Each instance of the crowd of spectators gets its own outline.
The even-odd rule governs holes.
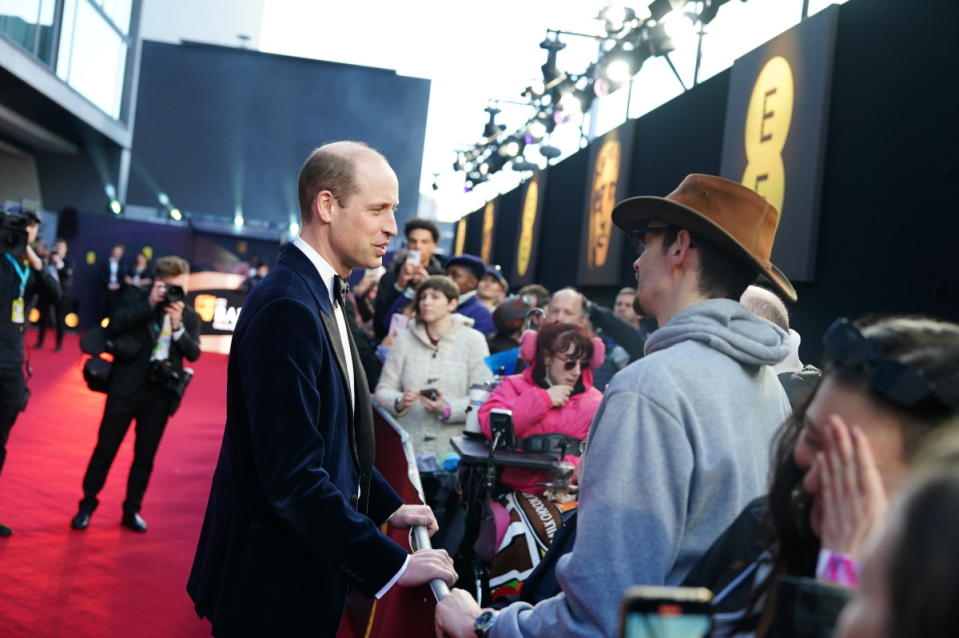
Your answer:
[[[950,542],[933,543],[922,522],[949,518],[936,504],[959,498],[956,459],[911,479],[926,444],[959,423],[959,326],[933,319],[898,316],[837,321],[823,337],[824,358],[819,367],[802,362],[786,302],[796,302],[795,290],[767,259],[776,229],[760,226],[770,207],[753,193],[716,177],[692,176],[669,197],[631,199],[619,205],[613,219],[639,253],[634,266],[639,286],[622,288],[607,308],[571,286],[551,293],[538,283],[512,289],[499,268],[467,254],[442,259],[436,252],[437,231],[430,221],[412,220],[405,229],[406,245],[383,272],[368,272],[354,292],[356,329],[370,340],[384,366],[376,388],[375,401],[410,431],[418,455],[446,457],[466,415],[471,385],[490,390],[478,414],[481,433],[492,439],[491,414],[510,412],[518,450],[544,452],[575,466],[575,509],[518,596],[476,603],[476,591],[453,590],[437,607],[437,627],[449,636],[615,635],[620,597],[633,584],[706,587],[714,593],[713,636],[824,636],[874,636],[938,635],[929,622],[944,622],[955,612],[932,595],[921,598],[904,589],[894,577],[921,569],[943,572],[929,551],[915,551],[911,538],[945,548]],[[506,467],[496,473],[500,494],[514,492],[551,500],[548,471]],[[739,219],[717,222],[697,191],[710,194]],[[695,211],[683,217],[661,207],[665,200]],[[870,614],[879,613],[898,633],[878,629]],[[756,245],[742,239],[752,230],[767,236]]]

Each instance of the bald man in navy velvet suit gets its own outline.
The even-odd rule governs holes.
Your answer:
[[[435,532],[436,520],[427,505],[405,505],[373,467],[374,443],[369,390],[342,309],[343,282],[353,267],[377,268],[396,229],[394,210],[398,203],[398,179],[383,156],[359,142],[337,142],[316,149],[301,169],[298,186],[302,221],[302,235],[281,251],[276,268],[247,296],[235,333],[229,361],[226,428],[194,564],[187,587],[199,614],[210,619],[214,636],[335,636],[349,586],[371,598],[382,596],[390,587],[417,585],[437,577],[452,584],[457,579],[450,557],[443,550],[427,550],[409,554],[377,529],[384,521],[401,528],[424,524]]]

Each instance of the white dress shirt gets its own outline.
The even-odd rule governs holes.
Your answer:
[[[351,348],[350,348],[346,322],[343,308],[334,301],[333,278],[337,274],[333,267],[314,249],[298,236],[292,243],[313,263],[327,289],[333,310],[336,323],[346,362],[351,401],[355,409],[354,373]],[[390,581],[375,595],[377,599],[381,598],[399,579],[405,572],[409,564],[410,559],[408,554],[403,565]]]
[[[314,265],[327,289],[333,312],[347,368],[347,378],[349,387],[351,403],[355,410],[355,394],[353,361],[348,334],[348,330],[343,309],[334,299],[333,284],[333,279],[337,274],[333,267],[314,249],[298,236],[293,242],[294,246],[301,250]]]

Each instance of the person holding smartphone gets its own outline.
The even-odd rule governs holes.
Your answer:
[[[417,289],[415,300],[415,318],[407,329],[398,333],[387,357],[375,394],[376,402],[394,414],[411,436],[415,453],[440,455],[450,450],[449,438],[453,425],[463,423],[469,403],[468,392],[471,385],[486,383],[493,377],[483,360],[489,353],[485,338],[472,327],[472,320],[454,313],[458,303],[459,289],[449,277],[439,275],[427,278]]]
[[[412,218],[404,224],[405,251],[395,254],[392,266],[379,280],[375,301],[374,324],[375,337],[380,340],[387,335],[389,325],[388,312],[398,297],[406,293],[411,299],[418,284],[431,275],[437,275],[445,273],[444,264],[440,256],[435,254],[439,237],[439,230],[436,224],[431,220]]]

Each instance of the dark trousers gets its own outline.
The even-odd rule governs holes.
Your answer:
[[[67,304],[65,299],[58,302],[54,302],[41,298],[38,304],[38,309],[40,313],[40,318],[37,326],[38,328],[36,347],[42,347],[46,335],[47,325],[52,316],[54,325],[56,329],[56,346],[60,347],[62,344],[65,326],[64,321]]]
[[[98,440],[83,480],[84,497],[80,502],[80,507],[92,512],[99,503],[97,495],[102,488],[120,445],[132,421],[136,420],[135,431],[134,456],[128,477],[126,499],[122,505],[125,513],[139,512],[153,467],[154,458],[169,416],[170,397],[167,392],[148,383],[143,383],[131,397],[123,398],[108,396],[98,435]]]
[[[14,369],[0,369],[0,472],[2,470],[6,456],[6,445],[11,430],[20,411],[25,384],[24,378],[21,368]]]

